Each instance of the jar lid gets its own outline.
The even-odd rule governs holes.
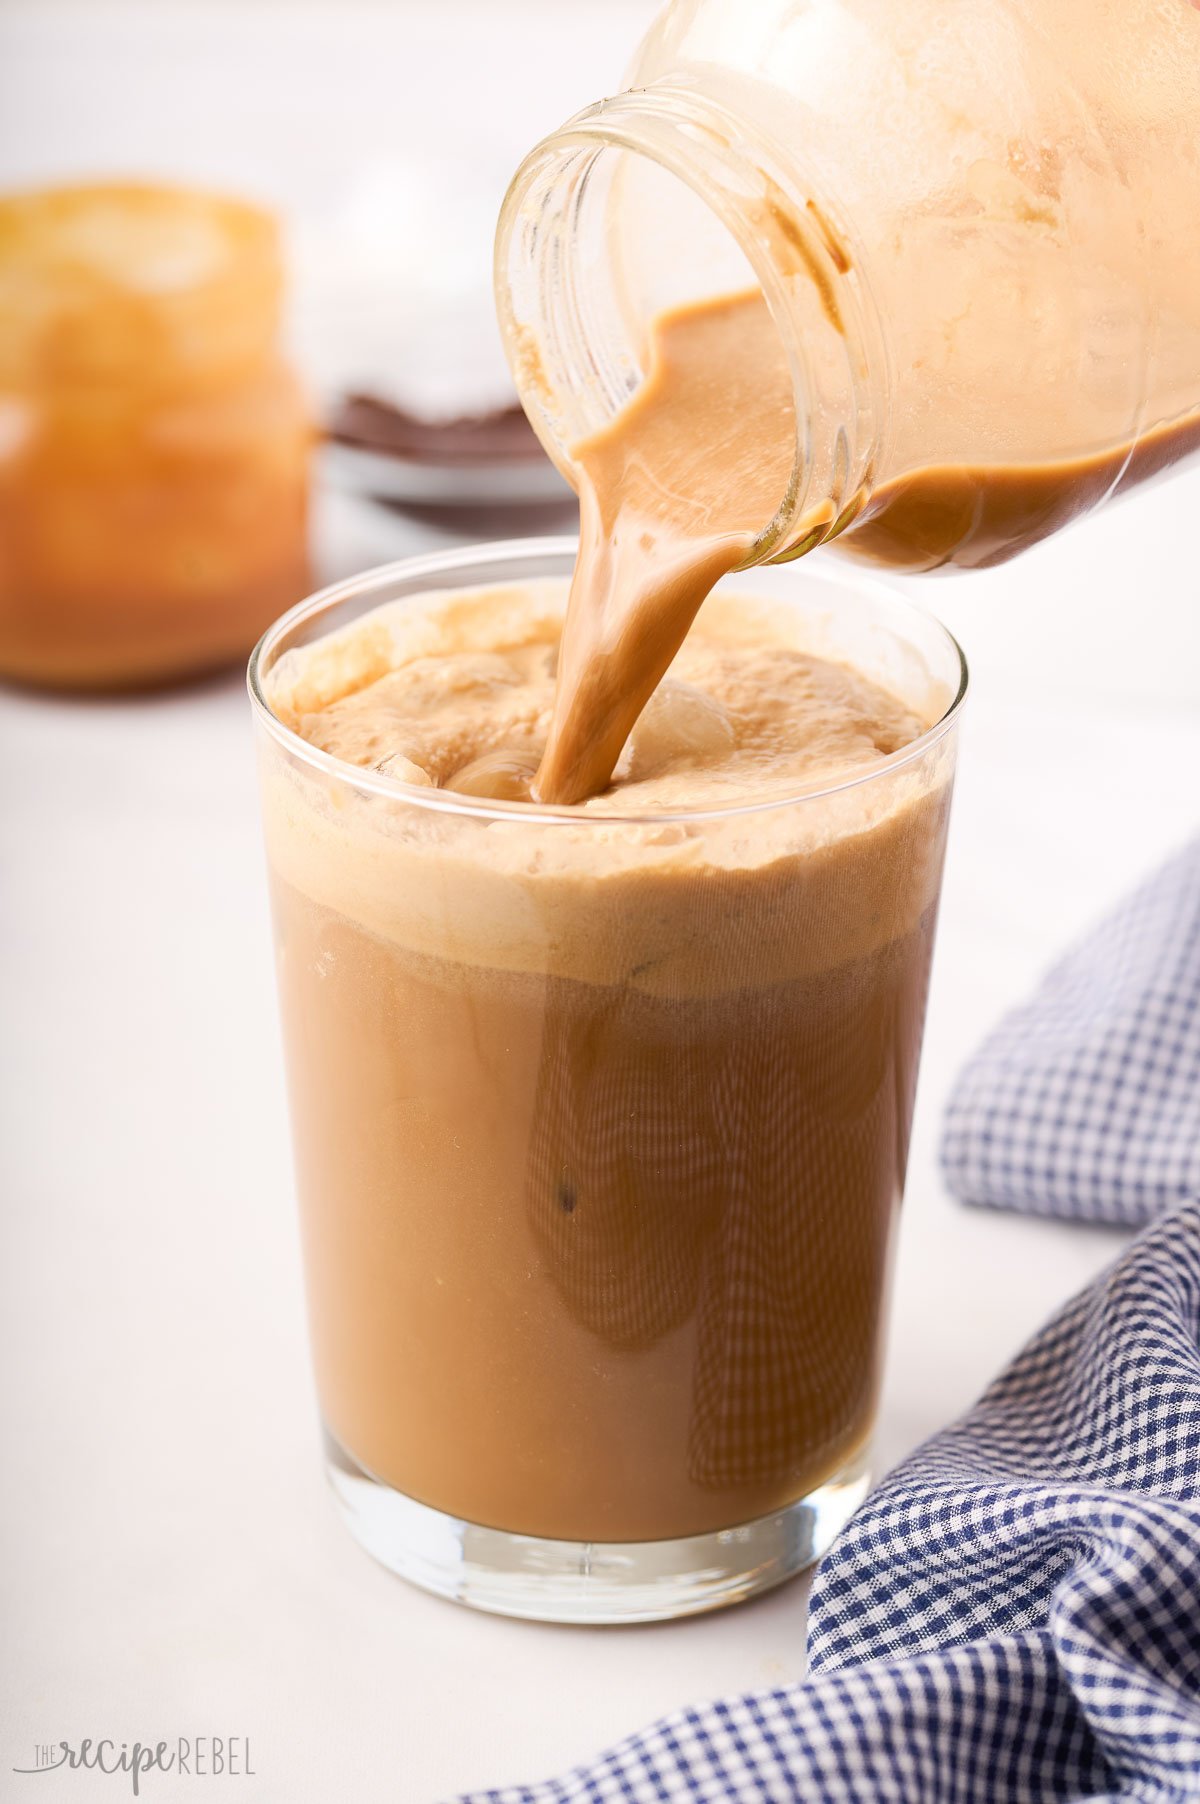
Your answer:
[[[129,183],[80,185],[0,197],[0,379],[26,389],[74,384],[163,387],[216,377],[252,362],[267,352],[278,330],[281,296],[279,233],[272,215],[242,201],[179,187]]]

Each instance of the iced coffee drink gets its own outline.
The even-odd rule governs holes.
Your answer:
[[[265,810],[316,1376],[337,1482],[401,1500],[411,1522],[451,1521],[463,1535],[541,1552],[522,1568],[535,1615],[663,1614],[739,1595],[804,1562],[857,1498],[878,1391],[890,1252],[903,1181],[949,800],[960,663],[946,635],[893,598],[790,572],[712,595],[597,795],[560,809],[530,800],[551,727],[570,553],[563,549],[404,566],[316,605],[267,644],[259,660]],[[665,1563],[659,1604],[622,1610],[617,1566],[601,1581],[605,1552],[694,1545]],[[405,1552],[402,1525],[380,1557],[442,1590],[456,1585]],[[506,1609],[514,1596],[466,1585],[457,1588]],[[753,1538],[765,1521],[774,1551],[764,1562]],[[784,1550],[779,1527],[803,1522]]]

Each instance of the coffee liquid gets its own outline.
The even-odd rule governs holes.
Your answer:
[[[314,1354],[323,1415],[334,1437],[366,1470],[410,1496],[471,1522],[572,1540],[645,1540],[711,1531],[779,1510],[844,1466],[868,1439],[878,1399],[890,1246],[902,1185],[935,914],[931,905],[901,937],[821,971],[765,984],[746,971],[736,884],[711,944],[729,987],[709,995],[517,972],[417,955],[279,880],[274,888]]]
[[[946,819],[947,767],[922,763],[813,801],[691,827],[660,818],[671,807],[718,807],[870,770],[929,724],[865,678],[797,644],[791,611],[713,597],[621,753],[614,787],[561,821],[446,816],[331,787],[301,765],[267,765],[266,813],[315,1369],[328,1430],[355,1463],[406,1494],[458,1517],[516,1532],[576,1540],[648,1540],[717,1530],[783,1508],[847,1466],[868,1438],[878,1395],[890,1250],[903,1183]],[[550,732],[561,602],[531,588],[446,597],[428,620],[389,622],[385,611],[280,666],[271,701],[289,726],[344,761],[448,789],[500,758],[532,775]]]

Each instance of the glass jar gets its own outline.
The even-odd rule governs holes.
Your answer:
[[[243,654],[269,620],[304,593],[307,583],[306,510],[311,428],[299,384],[278,349],[282,283],[277,227],[270,216],[244,203],[169,186],[79,186],[0,200],[0,675],[79,690],[145,685],[220,666]]]
[[[650,320],[666,308],[759,286],[791,360],[796,420],[793,478],[749,561],[791,557],[844,533],[844,549],[901,569],[995,564],[1200,446],[1200,11],[1187,0],[965,0],[677,0],[661,12],[633,61],[626,91],[583,112],[536,148],[517,172],[500,220],[495,268],[502,329],[522,399],[551,456],[569,478],[576,474],[571,447],[602,427],[642,380]]]

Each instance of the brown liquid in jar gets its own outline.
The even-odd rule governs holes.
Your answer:
[[[704,597],[721,577],[744,562],[785,495],[793,464],[795,429],[792,378],[784,347],[758,291],[709,300],[660,315],[653,324],[646,377],[625,406],[598,434],[571,447],[580,490],[581,542],[564,636],[554,723],[534,788],[540,801],[575,802],[604,788],[636,716],[676,653]],[[846,550],[893,568],[917,571],[948,564],[982,568],[1016,554],[1090,509],[1116,487],[1129,488],[1200,447],[1200,411],[1153,427],[1138,440],[1062,461],[989,463],[976,458],[914,469],[878,487],[842,542]],[[954,418],[951,401],[944,399],[949,437],[973,443],[972,421]],[[1095,426],[1083,415],[1056,428],[1067,438],[1086,443]]]

